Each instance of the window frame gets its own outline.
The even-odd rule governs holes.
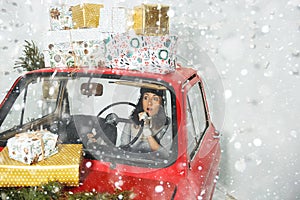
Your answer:
[[[187,139],[187,152],[190,158],[190,160],[194,160],[193,159],[197,153],[201,144],[206,133],[206,131],[209,125],[208,116],[208,109],[207,111],[204,95],[203,86],[201,80],[197,80],[193,85],[192,83],[188,89],[187,87],[186,96],[186,123],[192,123],[193,132],[192,139],[195,139],[195,143],[190,143],[189,140],[190,136],[189,133],[191,133],[188,128],[186,133]],[[194,88],[198,86],[201,98],[201,103],[203,107],[203,112],[205,120],[205,125],[201,131],[201,134],[198,139],[197,136],[195,124],[195,120],[193,116],[193,111],[188,111],[193,109],[191,109],[191,102],[189,98],[193,98],[189,95],[194,93],[190,93],[193,89]],[[194,144],[194,148],[189,149],[189,144]],[[191,116],[191,118],[189,121],[189,116]],[[192,97],[195,98],[195,96]]]

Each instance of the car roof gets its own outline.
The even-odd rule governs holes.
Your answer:
[[[129,76],[136,77],[149,78],[163,80],[167,82],[174,82],[174,81],[183,83],[191,77],[198,73],[197,72],[197,71],[191,67],[184,67],[178,66],[180,67],[176,67],[175,71],[173,71],[169,73],[164,74],[145,72],[135,70],[115,69],[108,68],[104,67],[97,67],[93,68],[83,67],[77,67],[67,68],[69,67],[61,68],[45,68],[28,72],[27,74],[41,73],[46,72],[59,72],[74,73],[78,73],[83,72],[89,74],[109,74]]]

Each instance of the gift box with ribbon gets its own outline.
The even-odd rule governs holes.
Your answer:
[[[13,159],[21,162],[27,164],[33,164],[43,160],[57,153],[57,143],[58,135],[52,133],[48,131],[35,131],[37,132],[32,132],[20,133],[9,139],[8,138],[7,144],[9,155],[9,157]]]
[[[99,24],[100,16],[100,8],[104,8],[102,4],[94,4],[88,3],[84,3],[79,5],[73,6],[71,7],[72,13],[73,26],[75,29],[78,28],[97,28]]]
[[[66,30],[70,29],[73,27],[72,22],[72,14],[70,8],[66,6],[54,6],[49,9],[50,21],[50,29],[51,31]]]
[[[133,28],[134,29],[136,34],[143,35],[164,35],[169,34],[169,15],[168,17],[169,6],[158,4],[142,4],[142,5],[134,7],[134,12],[133,19],[134,23]]]
[[[137,70],[145,72],[158,73],[163,73],[161,74],[169,73],[174,71],[176,66],[176,47],[177,37],[175,36],[163,35],[165,36],[150,36],[130,34],[125,33],[123,34],[112,34],[105,40],[106,48],[106,52],[105,56],[106,60],[106,67],[113,68],[131,70]]]
[[[30,165],[14,160],[9,157],[8,149],[6,146],[0,153],[0,187],[16,187],[35,186],[39,186],[46,183],[53,181],[57,181],[67,186],[79,186],[79,175],[80,165],[82,158],[82,144],[61,144],[57,146],[58,152],[54,155],[35,164]]]
[[[49,44],[48,49],[44,51],[45,66],[54,68],[55,67],[73,67],[84,66],[95,67],[102,66],[104,62],[105,58],[105,48],[103,40],[90,40],[88,41],[77,41],[61,43]]]

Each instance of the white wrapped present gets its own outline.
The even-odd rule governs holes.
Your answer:
[[[46,49],[43,51],[45,64],[46,67],[53,67],[51,68],[58,67],[70,67],[74,66],[74,55],[72,49],[71,44],[67,42],[63,42],[65,43],[48,44],[48,49]]]
[[[13,138],[8,139],[7,144],[9,155],[9,157],[15,160],[22,162],[26,164],[33,164],[45,159],[53,155],[58,152],[57,143],[58,135],[52,133],[48,131],[38,131],[36,132],[29,132],[17,134]]]
[[[50,29],[51,31],[66,30],[70,29],[73,27],[72,22],[72,14],[70,8],[67,6],[52,6],[54,7],[50,7],[49,11],[50,17]]]
[[[158,73],[163,73],[161,74],[169,73],[174,71],[176,66],[176,50],[177,36],[162,35],[164,36],[150,36],[130,34],[123,33],[125,34],[112,34],[105,40],[106,50],[105,54],[106,62],[106,67],[113,68],[131,70],[137,70],[145,72]]]
[[[49,44],[47,50],[44,50],[44,55],[45,63],[46,67],[66,67],[83,66],[96,67],[101,66],[105,59],[104,54],[105,56],[105,48],[103,40],[91,40],[89,41],[74,41],[70,43],[69,42]]]
[[[104,7],[106,8],[101,8],[100,16],[99,29],[103,32],[126,33],[129,29],[129,22],[133,20],[132,19],[131,13],[129,9],[124,7],[107,7],[109,8]]]

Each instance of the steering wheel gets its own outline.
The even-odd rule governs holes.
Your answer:
[[[121,118],[115,113],[112,113],[108,114],[105,118],[106,123],[114,125],[116,125],[120,122],[130,122],[130,120],[125,118]],[[97,116],[98,118],[107,110],[115,106],[120,105],[127,105],[131,106],[135,108],[136,106],[136,105],[130,102],[116,102],[114,103],[113,103],[105,107],[99,112]]]

